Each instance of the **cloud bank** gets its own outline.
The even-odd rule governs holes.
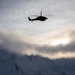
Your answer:
[[[35,41],[31,39],[30,36],[28,36],[24,34],[21,33],[20,30],[14,30],[13,32],[9,32],[9,33],[4,30],[1,28],[0,31],[0,46],[2,46],[5,50],[9,50],[7,51],[21,54],[29,54],[30,55],[31,54],[36,55],[40,55],[50,57],[54,56],[53,57],[55,56],[56,58],[60,57],[58,58],[63,57],[74,57],[75,51],[75,31],[67,31],[69,32],[69,36],[71,36],[71,40],[72,38],[71,42],[65,45],[60,44],[55,46],[43,45],[42,46],[40,45],[35,44],[34,42]]]

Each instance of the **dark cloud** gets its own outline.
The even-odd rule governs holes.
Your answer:
[[[52,53],[65,52],[75,52],[75,42],[72,42],[66,45],[62,45],[62,44],[55,46],[45,46],[35,48],[38,50],[38,51],[50,53],[52,54]]]

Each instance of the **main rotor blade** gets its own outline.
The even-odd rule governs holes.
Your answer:
[[[53,16],[51,15],[44,15],[47,16]]]
[[[36,17],[40,15],[32,15],[30,16],[35,16]]]

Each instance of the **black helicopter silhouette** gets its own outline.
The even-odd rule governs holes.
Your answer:
[[[44,21],[49,18],[46,18],[48,17],[42,16],[42,10],[40,13],[40,16],[36,17],[37,18],[32,19],[29,17],[28,16],[29,21]]]

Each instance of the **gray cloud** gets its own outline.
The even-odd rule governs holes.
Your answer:
[[[0,30],[0,45],[4,45],[2,46],[5,47],[8,51],[13,52],[20,53],[25,52],[29,50],[30,51],[35,50],[38,54],[41,53],[45,52],[46,53],[54,54],[60,52],[65,52],[63,53],[71,52],[75,52],[75,40],[74,39],[69,43],[65,45],[59,44],[61,45],[54,46],[42,45],[44,46],[37,45],[31,42],[32,41],[28,39],[27,40],[28,36],[26,36],[22,38],[20,34],[22,33],[15,33],[17,32],[9,33],[8,33],[2,30]],[[72,33],[70,32],[71,35],[74,35],[73,30]],[[73,36],[72,37],[73,39]]]
[[[43,52],[52,53],[50,54],[54,53],[63,52],[65,53],[70,52],[75,52],[75,42],[72,42],[66,45],[62,45],[62,44],[55,46],[47,46],[37,47],[37,49],[40,53],[40,51]]]
[[[20,37],[20,34],[18,35],[18,33],[14,32],[14,33],[11,32],[11,33],[8,33],[2,30],[0,30],[0,45],[1,45],[6,48],[7,50],[11,52],[17,52],[17,53],[21,53],[23,50],[32,49],[33,47],[30,42],[27,42],[28,39],[27,39],[27,37],[24,37],[24,39],[22,37]],[[23,40],[22,39],[23,39]],[[25,40],[24,40],[25,39]]]
[[[66,31],[60,32],[61,33],[54,36],[57,38],[58,38],[65,35],[65,36],[70,37],[71,41],[67,44],[66,45],[60,44],[56,46],[47,46],[47,45],[39,47],[36,49],[42,52],[44,51],[48,53],[50,52],[51,53],[66,52],[75,52],[75,30],[70,30]],[[53,38],[54,38],[54,37],[53,36]]]

